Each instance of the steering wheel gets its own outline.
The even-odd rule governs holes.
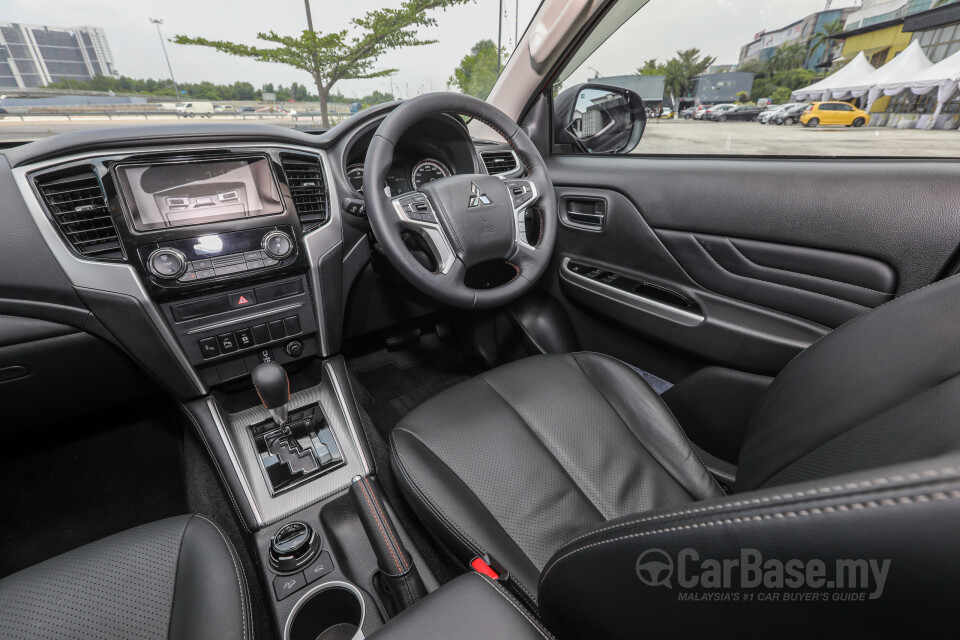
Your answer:
[[[383,120],[372,139],[365,158],[363,183],[368,218],[379,243],[389,261],[411,283],[427,295],[452,306],[471,309],[491,308],[514,300],[532,287],[548,266],[556,240],[557,222],[554,190],[542,157],[525,132],[503,112],[479,99],[456,93],[434,93],[416,97],[403,103]],[[527,173],[522,179],[506,180],[485,174],[461,174],[435,180],[414,191],[391,197],[385,193],[384,184],[394,156],[394,150],[403,133],[415,123],[436,113],[470,116],[486,124],[501,135],[516,153]],[[506,283],[490,289],[474,289],[466,283],[467,269],[494,262],[506,263],[516,274]],[[404,231],[419,234],[429,247],[436,269],[430,272],[410,252],[401,235]],[[524,222],[528,211],[538,218],[539,238],[528,239]]]

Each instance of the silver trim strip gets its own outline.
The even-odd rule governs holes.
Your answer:
[[[638,302],[643,305],[653,307],[656,311],[664,314],[677,316],[686,320],[692,320],[699,324],[705,321],[705,316],[686,311],[657,301],[647,297],[634,294],[586,277],[571,271],[568,266],[572,258],[566,257],[562,260],[561,271],[562,276],[572,283],[582,286],[581,282],[592,286],[583,288],[605,296],[604,290],[617,294],[617,297],[606,296],[621,302],[628,300]],[[652,309],[640,309],[653,313]]]
[[[362,446],[359,440],[358,429],[351,417],[341,385],[335,369],[329,361],[324,361],[324,368],[328,370],[337,399],[340,405],[354,441],[354,444],[361,458],[362,465],[366,474],[371,473],[371,467],[367,459]]]
[[[304,235],[303,241],[310,265],[310,280],[314,296],[315,307],[314,311],[318,326],[318,336],[320,344],[320,357],[328,357],[333,355],[323,315],[322,293],[320,283],[320,262],[327,253],[343,242],[340,199],[337,189],[337,181],[333,179],[333,171],[327,154],[316,150],[312,150],[320,159],[326,183],[328,202],[328,223]]]
[[[257,313],[220,322],[188,330],[185,334],[190,335],[234,324],[240,322],[248,321],[271,315],[275,313],[283,312],[301,308],[303,306],[301,302],[296,304],[290,305]]]
[[[256,521],[258,529],[262,529],[266,524],[253,498],[252,492],[250,488],[235,451],[233,447],[232,442],[227,433],[225,425],[215,400],[211,397],[206,397],[206,403],[214,421],[231,463],[240,483],[242,489]]]
[[[406,227],[418,233],[423,237],[430,247],[438,264],[438,271],[444,275],[448,273],[454,262],[455,256],[450,246],[445,233],[441,229],[439,222],[431,223],[412,219],[404,212],[399,200],[419,192],[409,192],[393,198],[391,202],[398,216]],[[437,216],[428,200],[426,205],[430,208],[430,212]]]
[[[358,598],[361,608],[361,618],[360,622],[357,626],[358,630],[350,640],[364,640],[364,635],[362,629],[365,618],[365,603],[361,592],[352,584],[342,581],[329,581],[315,586],[302,595],[293,608],[288,616],[284,626],[283,637],[284,640],[291,640],[291,633],[292,621],[300,609],[316,594],[322,591],[334,588],[342,588],[351,592]]]

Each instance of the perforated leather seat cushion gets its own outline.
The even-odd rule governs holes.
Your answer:
[[[199,516],[181,516],[144,525],[76,549],[0,580],[0,638],[175,639],[210,637],[246,639],[250,637],[249,602],[242,570],[230,544],[213,523]]]

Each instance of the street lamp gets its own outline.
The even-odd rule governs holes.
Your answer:
[[[173,82],[178,102],[179,102],[181,94],[177,85],[169,58],[165,47],[165,43],[160,29],[160,25],[163,24],[163,19],[158,19],[150,18],[150,22],[157,26],[158,35],[160,38],[162,48],[164,55],[172,81]]]

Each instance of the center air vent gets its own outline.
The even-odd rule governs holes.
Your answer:
[[[327,221],[327,193],[321,165],[319,159],[306,156],[296,156],[283,154],[282,159],[282,165],[298,216],[305,232]]]
[[[100,182],[92,167],[85,167],[67,174],[39,177],[36,181],[40,194],[49,212],[63,235],[79,254],[84,256],[114,259],[122,259],[123,255],[115,225],[109,212]]]
[[[488,174],[493,175],[508,173],[514,171],[518,165],[516,155],[511,151],[492,151],[480,153]]]

